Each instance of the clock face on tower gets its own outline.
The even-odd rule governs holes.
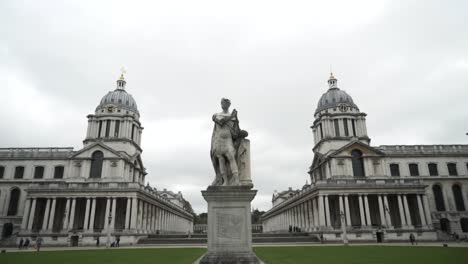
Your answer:
[[[338,105],[338,107],[341,112],[345,112],[348,111],[348,106],[345,104],[342,104]]]

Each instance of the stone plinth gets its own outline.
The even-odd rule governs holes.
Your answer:
[[[257,191],[247,186],[210,186],[206,191],[202,191],[202,195],[208,204],[208,252],[200,259],[198,263],[205,264],[217,263],[228,264],[239,264],[262,263],[252,251],[251,212],[251,202],[256,195]]]

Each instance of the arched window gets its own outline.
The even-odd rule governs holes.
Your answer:
[[[468,231],[468,218],[462,218],[460,219],[460,223],[462,231],[462,232],[467,233]]]
[[[362,152],[359,150],[356,149],[351,151],[352,160],[352,164],[354,177],[364,177],[365,175],[364,164],[362,156]]]
[[[465,211],[465,206],[464,204],[462,191],[460,186],[461,185],[455,184],[452,186],[452,190],[454,198],[457,211]]]
[[[90,174],[90,178],[101,178],[103,162],[103,153],[100,151],[95,151],[92,155],[91,165]]]
[[[433,193],[435,201],[437,211],[445,211],[445,207],[443,193],[440,185],[434,185],[432,189],[433,189]]]
[[[14,216],[17,214],[19,201],[20,197],[20,190],[17,188],[13,189],[12,189],[10,193],[10,198],[7,215],[10,216]]]

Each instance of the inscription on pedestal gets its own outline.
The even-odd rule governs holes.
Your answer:
[[[239,240],[241,239],[241,234],[243,218],[241,216],[232,214],[222,213],[218,212],[216,215],[218,225],[217,226],[217,235],[219,238],[223,238]]]

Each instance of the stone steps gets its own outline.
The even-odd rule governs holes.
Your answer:
[[[252,239],[254,243],[310,243],[319,242],[317,236],[310,236],[306,233],[254,233]],[[167,235],[151,235],[145,238],[141,238],[138,242],[138,244],[148,245],[155,244],[207,244],[207,238],[206,234],[193,234],[190,238],[186,235]]]

